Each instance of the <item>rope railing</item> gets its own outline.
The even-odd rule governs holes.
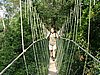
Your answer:
[[[46,41],[43,29],[43,25],[45,25],[41,22],[43,21],[39,18],[39,15],[36,10],[36,7],[33,7],[32,4],[31,0],[25,0],[25,16],[23,16],[22,5],[21,3],[23,2],[19,1],[20,3],[20,16],[19,14],[21,22],[21,24],[20,22],[21,28],[22,44],[23,52],[20,54],[9,64],[0,72],[0,75],[1,75],[6,72],[8,71],[9,72],[8,68],[10,68],[13,64],[14,66],[14,64],[23,54],[23,57],[25,65],[26,70],[25,70],[27,74],[28,75],[32,74],[32,72],[29,67],[30,65],[28,59],[29,59],[28,57],[30,56],[25,55],[29,52],[25,52],[30,48],[32,48],[28,51],[33,52],[33,56],[31,57],[33,57],[35,61],[32,60],[31,63],[35,64],[35,67],[33,71],[34,74],[39,75],[41,74],[46,75],[48,72],[49,56],[48,45],[48,41]],[[33,42],[28,48],[24,49],[24,44],[27,44],[25,43],[24,42],[25,39],[24,36],[25,38],[24,33],[24,29],[23,20],[21,20],[25,18],[25,20],[27,16],[27,23],[31,28],[30,27],[32,35],[31,33],[30,35],[32,36],[32,40]],[[44,51],[45,49],[46,51],[46,52]],[[26,6],[27,4],[27,8]]]
[[[99,59],[96,58],[90,53],[85,49],[79,45],[79,44],[72,40],[64,38],[60,38],[63,39],[65,39],[67,42],[67,40],[71,42],[72,42],[82,50],[92,58],[97,62],[100,63]]]
[[[57,44],[58,47],[57,52],[57,57],[56,62],[58,73],[60,75],[64,74],[69,75],[67,74],[72,75],[72,74],[75,75],[80,72],[82,73],[84,71],[82,70],[84,65],[85,56],[84,59],[81,60],[80,56],[82,55],[80,53],[76,53],[79,51],[77,50],[83,51],[83,54],[87,53],[86,54],[87,56],[93,59],[91,59],[91,60],[96,63],[99,64],[100,64],[100,60],[98,59],[90,53],[85,49],[82,47],[77,43],[73,40],[68,39],[61,37],[62,38],[58,39]],[[74,51],[74,54],[71,53]],[[72,56],[74,57],[70,57],[70,55]]]
[[[87,67],[88,69],[87,64],[89,64],[91,62],[93,63],[91,64],[93,69],[95,70],[95,71],[91,72],[94,73],[96,73],[97,70],[94,69],[96,68],[94,67],[93,66],[95,63],[100,64],[100,60],[98,59],[94,56],[88,51],[89,49],[90,33],[90,27],[91,11],[91,0],[90,0],[89,15],[88,33],[87,38],[88,36],[88,45],[84,48],[88,48],[86,49],[83,48],[84,45],[83,44],[82,47],[76,42],[80,42],[78,43],[82,42],[78,40],[78,35],[81,33],[78,33],[78,30],[80,30],[82,21],[81,16],[82,18],[82,10],[81,6],[82,8],[81,2],[83,1],[79,0],[75,0],[74,3],[75,1],[75,5],[72,9],[72,11],[70,11],[69,15],[65,24],[64,31],[65,29],[65,35],[61,37],[61,39],[56,42],[58,43],[57,46],[58,46],[57,53],[56,61],[58,72],[59,75],[75,75],[80,74],[77,72],[81,72],[79,73],[84,75],[87,71]],[[75,58],[75,53],[78,52],[79,52],[79,55],[77,56],[84,55],[84,57],[81,57],[85,60],[84,61],[80,61],[78,60],[78,61],[83,64],[80,64],[78,67],[77,64],[76,65],[77,66],[72,66],[76,63],[79,63],[74,59],[76,59],[78,58]],[[78,68],[73,69],[73,67],[77,67]],[[95,0],[94,0],[94,4],[95,4]],[[86,42],[82,43],[84,44]],[[73,16],[70,15],[72,14]]]
[[[57,40],[57,47],[58,45],[56,60],[56,64],[58,71],[59,75],[76,75],[80,70],[81,67],[83,74],[84,75],[84,73],[88,58],[87,56],[89,56],[94,63],[100,64],[100,60],[98,59],[90,53],[89,53],[88,49],[89,50],[90,26],[91,3],[91,0],[90,1],[90,5],[89,18],[88,35],[88,45],[87,49],[85,49],[78,44],[77,41],[78,29],[80,25],[81,27],[81,10],[82,12],[81,5],[81,0],[75,0],[75,6],[72,8],[70,10],[69,16],[68,16],[64,27],[63,28],[65,27],[65,35],[62,36],[64,37],[59,37],[61,38]],[[35,64],[35,70],[34,74],[39,75],[46,75],[48,74],[49,60],[48,42],[49,41],[45,38],[44,38],[46,35],[46,30],[40,18],[39,19],[39,15],[36,10],[36,9],[37,8],[32,6],[32,1],[30,0],[25,0],[25,14],[25,18],[28,17],[28,25],[32,26],[31,27],[31,35],[32,41],[33,43],[29,45],[25,50],[24,47],[24,34],[22,18],[23,18],[22,12],[21,1],[20,2],[20,10],[21,28],[22,44],[22,48],[23,52],[22,52],[10,63],[0,72],[0,75],[1,75],[7,71],[8,69],[9,68],[23,55],[24,62],[26,70],[27,75],[29,75],[31,74],[28,66],[29,66],[27,62],[28,62],[25,54],[32,46],[32,50],[34,59],[33,63]],[[84,58],[85,61],[81,61],[80,59],[76,58],[77,56],[77,52],[79,51],[84,52],[85,55],[86,53],[86,59]],[[82,64],[77,65],[79,66],[74,66],[79,62]],[[95,0],[94,1],[94,6],[95,4]],[[30,4],[28,5],[30,6],[26,6],[26,5]],[[73,69],[73,66],[75,67]],[[43,30],[45,29],[45,31]],[[61,32],[62,34],[62,31]]]
[[[33,43],[34,45],[35,43],[40,41],[44,39],[45,38],[41,39],[38,39],[40,40],[35,41],[31,44],[20,54],[9,64],[8,65],[8,66],[1,71],[0,74],[1,75],[8,69],[11,65],[23,55],[32,45],[33,47]]]

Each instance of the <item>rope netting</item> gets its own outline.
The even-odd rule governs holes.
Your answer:
[[[88,64],[89,64],[91,68],[95,68],[93,70],[95,75],[96,71],[97,73],[96,68],[98,66],[94,66],[96,65],[99,65],[100,63],[99,59],[94,57],[94,56],[90,54],[87,50],[83,48],[78,44],[74,41],[69,39],[63,38],[62,38],[56,42],[59,43],[57,45],[58,49],[57,50],[57,58],[56,63],[58,71],[58,74],[61,75],[73,75],[71,74],[76,75],[78,74],[81,73],[79,74],[83,73],[84,66],[86,55],[85,57],[85,52],[86,54],[89,58],[92,58],[87,60],[92,62],[85,63]],[[94,65],[93,66],[93,63],[96,64]]]
[[[47,75],[48,73],[49,57],[48,44],[48,40],[44,37],[46,37],[43,30],[44,23],[43,25],[42,20],[40,20],[39,15],[36,10],[36,8],[32,6],[32,2],[31,0],[27,0],[27,3],[25,0],[25,9],[24,9],[25,11],[22,11],[23,5],[22,7],[22,2],[23,1],[19,0],[20,2],[20,15],[19,13],[20,21],[19,32],[22,32],[20,33],[21,35],[21,40],[22,44],[19,44],[23,46],[22,47],[20,46],[22,48],[19,55],[17,54],[11,58],[10,59],[8,63],[8,59],[6,64],[4,68],[3,66],[1,69],[0,75],[10,75],[8,74],[13,75],[17,75],[15,74],[24,75]],[[29,36],[32,41],[31,42],[32,43],[31,45],[29,40],[30,39],[24,38],[27,36],[27,37]],[[25,25],[28,25],[29,28],[25,29],[25,27],[24,22],[28,24]],[[15,38],[17,37],[13,38],[11,39],[17,39]],[[0,64],[0,65],[4,65],[5,63],[4,64]],[[23,13],[25,12],[25,16]],[[25,32],[28,34],[23,33]],[[25,39],[26,39],[28,40],[26,41]],[[11,35],[14,36],[16,35]],[[8,39],[10,38],[9,36]],[[13,42],[14,44],[14,41]]]
[[[88,34],[87,36],[88,38],[87,46],[86,47],[83,42],[83,45],[81,42],[82,47],[78,44],[80,44],[80,41],[78,39],[78,35],[79,35],[78,31],[81,26],[81,11],[82,13],[81,5],[81,3],[82,5],[81,0],[75,0],[74,7],[70,9],[70,12],[65,24],[61,31],[65,33],[60,39],[58,39],[57,43],[57,47],[58,47],[56,55],[57,55],[56,65],[58,70],[58,74],[61,75],[79,75],[77,74],[83,75],[87,74],[91,72],[92,74],[90,75],[94,75],[98,73],[97,70],[98,67],[95,65],[99,65],[100,63],[99,59],[95,57],[90,53],[89,52],[89,46],[90,44],[89,45],[90,37],[90,24],[91,12],[91,8],[92,10],[91,5],[92,1],[90,0],[88,1],[90,1],[89,4],[89,17],[88,32],[87,30]],[[90,69],[89,71],[87,68],[87,67]],[[92,62],[89,62],[90,61]],[[88,65],[90,66],[87,66]]]

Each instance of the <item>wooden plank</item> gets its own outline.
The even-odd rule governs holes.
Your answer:
[[[49,68],[49,72],[48,75],[57,75],[57,71],[55,61],[52,60],[52,58],[50,58]]]

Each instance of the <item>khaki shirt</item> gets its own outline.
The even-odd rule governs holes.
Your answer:
[[[55,45],[56,43],[56,38],[58,38],[58,34],[56,33],[50,33],[49,36],[49,44],[51,45]]]

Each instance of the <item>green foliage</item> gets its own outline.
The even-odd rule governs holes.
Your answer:
[[[90,31],[90,42],[89,49],[90,47],[89,53],[90,51],[92,55],[99,59],[98,54],[99,56],[99,52],[98,51],[100,47],[99,44],[100,40],[99,39],[100,30],[99,32],[100,25],[99,27],[100,21],[99,23],[100,16],[100,12],[99,14],[100,8],[99,2],[100,4],[100,2],[96,1],[95,6],[92,0],[92,2],[91,16],[90,20],[91,18],[90,26],[91,30]],[[89,1],[87,0],[88,1],[83,1],[82,10],[82,23],[78,33],[79,35],[78,36],[78,40],[81,45],[82,43],[82,47],[83,45],[85,49],[86,48],[88,37],[87,39],[88,32],[89,18]],[[98,66],[100,66],[94,62],[96,61],[92,62],[94,60],[92,59],[89,57],[88,56],[88,61],[87,62],[91,64],[87,64],[86,68],[87,66],[87,71],[92,74],[97,75],[99,74]],[[96,66],[93,66],[94,65]],[[88,68],[89,67],[91,68]]]
[[[4,33],[3,28],[2,22],[0,19],[0,71],[6,67],[10,62],[22,52],[21,36],[20,23],[20,17],[18,12],[16,8],[17,7],[19,6],[19,1],[17,0],[7,0],[9,3],[9,1],[14,3],[14,7],[10,9],[11,4],[5,4],[6,9],[9,5],[9,9],[8,7],[7,11],[16,15],[13,18],[5,19],[4,19],[6,27],[6,31]],[[53,25],[58,29],[60,29],[65,22],[68,17],[68,21],[67,24],[70,25],[75,23],[75,27],[76,25],[75,18],[72,20],[75,22],[71,23],[69,22],[72,22],[69,17],[70,13],[71,12],[72,12],[72,16],[71,18],[75,17],[74,6],[74,0],[34,0],[32,5],[34,8],[35,6],[40,18],[48,29],[50,29],[51,25]],[[47,49],[45,45],[48,45],[47,40],[42,40],[42,41],[37,43],[32,47],[25,53],[27,65],[29,72],[30,75],[35,75],[33,74],[40,75],[47,74],[47,67],[49,62],[48,58],[49,58],[49,52],[45,50],[49,50]],[[37,19],[38,17],[32,13],[35,11],[32,8],[31,14],[29,11],[29,5],[27,5],[27,12],[25,13],[25,1],[23,0],[22,2],[23,20],[24,38],[25,48],[27,48],[32,42],[32,40],[35,40],[45,37],[43,35],[42,29],[39,23],[40,23],[40,19],[38,22]],[[89,52],[94,56],[99,59],[100,59],[100,20],[100,2],[98,1],[96,1],[95,6],[92,0],[91,20],[90,40],[90,48]],[[68,48],[64,47],[63,47],[66,54],[65,53],[64,58],[62,64],[64,64],[60,66],[61,68],[59,72],[59,75],[64,75],[69,71],[73,74],[71,75],[78,75],[82,74],[83,71],[84,61],[82,63],[79,58],[79,57],[81,54],[85,54],[84,52],[77,48],[76,47],[75,52],[72,60],[69,59],[71,53],[73,49],[73,48],[70,47],[75,46],[71,43],[67,52],[66,49]],[[82,13],[81,20],[81,24],[78,28],[77,38],[76,42],[78,42],[82,47],[86,49],[87,47],[87,40],[89,20],[89,0],[82,0],[82,10],[81,15]],[[25,67],[23,57],[22,57],[14,63],[4,74],[5,75],[26,75]],[[91,57],[88,57],[85,74],[87,71],[91,74],[98,75],[100,74],[100,64],[96,63]],[[68,33],[65,32],[67,38],[72,39],[73,39],[73,32],[75,31],[70,32],[71,25],[69,28]],[[72,70],[67,70],[68,63],[70,63],[73,61],[71,69]],[[33,29],[34,39],[32,37],[31,24],[33,24]],[[72,25],[72,29],[74,29],[74,25]],[[63,42],[62,46],[64,46],[65,42]],[[30,14],[32,18],[30,21]],[[35,53],[36,55],[36,59],[38,60],[35,60]],[[35,18],[35,24],[34,21],[34,16]],[[68,46],[68,41],[66,43]],[[33,51],[33,47],[35,47],[35,48]],[[47,60],[46,63],[44,60]],[[27,14],[26,17],[25,16],[26,13]],[[38,67],[36,65],[37,63]],[[40,71],[43,70],[43,72]],[[80,20],[79,18],[78,21]],[[47,56],[47,52],[48,54]]]
[[[36,3],[37,10],[40,15],[40,17],[46,25],[47,28],[49,26],[50,29],[51,25],[52,25],[58,29],[60,29],[62,27],[62,23],[63,25],[67,17],[71,7],[73,6],[73,1],[69,1],[71,0],[67,1],[67,3],[64,1],[60,2],[62,1],[56,1],[54,0],[54,2],[50,1],[45,2],[47,1],[44,2]]]

